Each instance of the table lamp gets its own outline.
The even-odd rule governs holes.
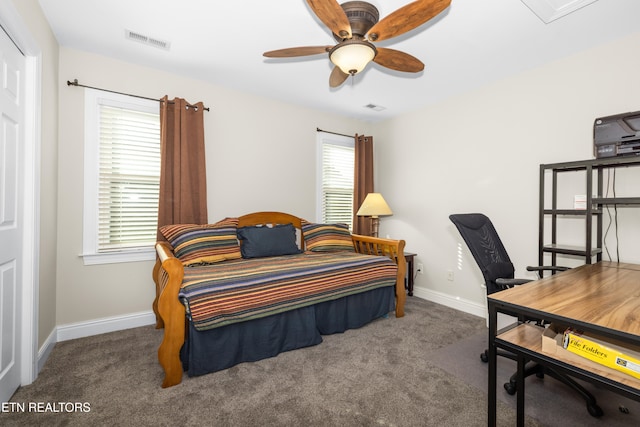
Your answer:
[[[366,197],[356,214],[358,216],[366,216],[371,217],[371,235],[374,237],[378,237],[379,223],[379,216],[383,216],[392,215],[392,211],[380,193],[369,193]]]

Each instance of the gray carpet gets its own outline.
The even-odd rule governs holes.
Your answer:
[[[455,345],[465,338],[486,331],[483,319],[413,297],[408,299],[405,318],[380,319],[360,329],[325,337],[320,345],[284,353],[274,358],[240,365],[224,371],[193,378],[184,377],[181,385],[161,390],[162,371],[157,361],[156,350],[163,333],[150,326],[58,343],[34,384],[20,388],[12,398],[12,403],[25,405],[27,412],[1,413],[1,425],[96,426],[130,425],[191,426],[201,425],[231,426],[486,426],[486,391],[457,373],[449,373],[438,360],[459,356]],[[90,412],[28,412],[28,405],[38,403],[54,405],[53,409],[65,408],[60,402],[85,403]],[[510,404],[499,402],[498,417],[500,426],[515,426],[515,413]],[[527,426],[543,425],[531,418],[527,418]],[[468,366],[475,372],[484,368]]]
[[[547,426],[570,426],[579,425],[583,427],[610,426],[640,426],[640,403],[585,382],[577,381],[593,394],[605,414],[602,418],[594,418],[588,414],[585,401],[579,394],[553,378],[547,377],[540,379],[534,375],[526,379],[525,396],[525,413]],[[488,378],[488,364],[482,362],[479,356],[487,346],[487,332],[483,331],[470,336],[434,352],[431,361],[437,366],[481,390],[486,390]],[[516,362],[506,358],[498,357],[498,399],[510,405],[515,411],[516,403],[516,396],[509,395],[502,386],[516,370]],[[626,413],[619,410],[621,406],[630,412]]]

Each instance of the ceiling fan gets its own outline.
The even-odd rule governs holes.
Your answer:
[[[295,47],[265,52],[263,56],[271,58],[287,58],[328,53],[329,58],[334,65],[329,81],[330,87],[338,87],[349,77],[361,72],[371,60],[382,66],[398,71],[415,73],[424,70],[424,64],[413,56],[397,50],[374,46],[373,42],[379,42],[405,33],[423,24],[440,13],[449,6],[451,0],[418,0],[403,6],[379,21],[379,13],[376,7],[364,1],[349,1],[341,5],[335,0],[307,0],[308,4],[317,16],[332,32],[338,44],[334,45]]]

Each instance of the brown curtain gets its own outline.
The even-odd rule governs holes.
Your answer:
[[[355,167],[354,190],[354,209],[353,234],[371,235],[371,219],[368,217],[360,217],[355,215],[368,193],[374,192],[373,179],[373,137],[360,135],[355,134]]]
[[[158,227],[169,224],[204,224],[208,223],[205,157],[203,115],[204,105],[200,102],[192,106],[183,99],[177,98],[170,101],[166,95],[161,101],[160,114],[161,146],[161,167],[158,218]],[[159,232],[158,239],[163,239]]]

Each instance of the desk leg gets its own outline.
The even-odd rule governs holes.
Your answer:
[[[524,427],[525,423],[525,376],[524,376],[526,360],[522,354],[517,354],[517,388],[516,386],[517,393],[517,427]]]
[[[489,300],[488,307],[489,320],[488,347],[488,425],[490,427],[496,427],[497,417],[496,411],[497,409],[497,394],[496,390],[497,384],[497,351],[494,340],[497,332],[497,314],[495,305]]]

